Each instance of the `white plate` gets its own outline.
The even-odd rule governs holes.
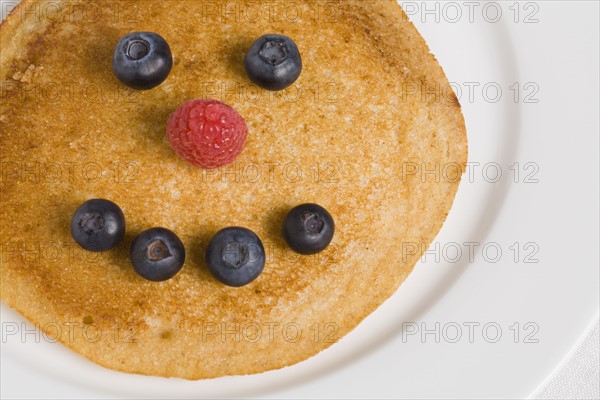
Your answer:
[[[167,397],[171,398],[200,397],[338,397],[342,398],[393,397],[524,398],[534,392],[572,348],[598,314],[598,127],[598,3],[534,2],[523,3],[433,2],[402,2],[457,89],[467,122],[472,174],[465,177],[450,216],[425,261],[420,263],[395,295],[339,343],[315,357],[295,366],[254,376],[222,378],[196,382],[121,374],[97,366],[58,344],[48,343],[40,334],[9,335],[9,330],[24,319],[2,304],[2,397],[18,398]],[[503,172],[497,183],[495,172]]]

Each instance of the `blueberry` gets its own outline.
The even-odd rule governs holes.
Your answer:
[[[269,34],[260,37],[255,41],[246,54],[244,61],[245,70],[249,78],[257,85],[265,89],[276,91],[285,89],[297,80],[302,70],[302,63],[299,51],[295,43],[289,38],[283,35]]]
[[[108,200],[102,199],[92,199],[83,203],[76,211],[71,220],[71,234],[75,241],[85,249],[98,252],[108,250],[116,246],[123,238],[125,231],[125,220],[122,210],[114,203]]]
[[[310,203],[296,206],[289,212],[284,221],[283,228],[284,239],[292,250],[301,254],[315,254],[325,249],[330,243],[333,237],[335,228],[333,218],[327,210],[319,205]]]
[[[185,249],[183,244],[176,234],[165,228],[156,227],[144,231],[134,238],[130,250],[130,255],[131,261],[136,272],[142,277],[151,281],[165,281],[175,276],[182,269],[185,259]]]
[[[166,41],[158,34],[150,32],[134,32],[122,37],[115,48],[113,59],[113,72],[120,81],[129,86],[135,89],[148,90],[160,85],[168,76],[171,70],[173,64],[173,60],[170,48]]]
[[[209,270],[215,278],[225,285],[236,287],[242,286],[251,282],[257,278],[263,270],[265,263],[265,253],[263,245],[260,239],[255,233],[248,229],[239,227],[228,227],[217,232],[209,242],[205,257]]]

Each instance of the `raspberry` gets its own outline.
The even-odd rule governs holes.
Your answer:
[[[167,131],[167,135],[172,147],[179,156],[196,166],[207,169],[213,169],[230,164],[242,152],[246,139],[248,131],[244,118],[233,108],[219,101],[207,99],[197,99],[185,102],[169,117]]]

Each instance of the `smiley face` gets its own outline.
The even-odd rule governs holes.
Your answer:
[[[309,1],[294,2],[295,17],[255,10],[256,1],[214,2],[209,10],[206,2],[131,1],[117,14],[102,9],[91,18],[20,18],[19,10],[2,25],[0,64],[3,93],[0,114],[2,158],[2,280],[2,300],[44,328],[49,323],[81,322],[71,341],[65,334],[59,338],[67,346],[103,366],[127,372],[198,379],[228,375],[255,373],[290,365],[316,354],[351,330],[399,287],[443,224],[461,180],[414,172],[414,167],[431,171],[451,163],[465,167],[467,148],[464,122],[457,99],[426,95],[428,88],[443,87],[449,82],[417,31],[394,1],[350,1],[325,5]],[[243,149],[231,164],[215,169],[200,169],[175,154],[166,133],[169,116],[187,100],[209,98],[228,104],[246,120],[248,132]],[[206,266],[205,251],[213,235],[228,226],[247,227],[263,240],[266,263],[260,276],[248,285],[232,288],[215,280]],[[114,78],[112,60],[116,43],[129,32],[158,32],[172,50],[173,64],[167,78],[152,90],[131,90]],[[302,71],[295,82],[282,91],[268,91],[249,80],[243,60],[256,39],[273,31],[293,39],[302,55]],[[124,239],[111,252],[91,253],[80,249],[70,235],[69,222],[76,207],[91,198],[107,198],[120,206],[128,222]],[[142,280],[132,267],[128,251],[134,235],[159,225],[177,233],[187,252],[184,266],[172,279],[159,283]],[[322,204],[335,219],[335,234],[328,248],[315,255],[299,255],[288,246],[280,229],[289,210],[302,203]],[[103,334],[94,342],[83,334],[83,328],[91,324]],[[22,8],[42,4],[27,0]]]
[[[204,169],[216,169],[231,164],[243,150],[248,133],[246,121],[235,109],[220,101],[209,99],[196,99],[187,101],[170,115],[167,125],[167,136],[171,146],[178,155],[191,164]],[[222,229],[214,235],[207,246],[205,259],[208,269],[217,280],[229,286],[240,287],[253,282],[263,270],[265,263],[265,250],[259,237],[248,228],[231,227]],[[121,82],[135,89],[149,90],[163,83],[170,73],[173,63],[171,50],[166,40],[155,32],[133,32],[122,37],[116,46],[113,58],[113,72]],[[269,90],[284,90],[298,79],[302,69],[300,52],[292,39],[283,35],[268,34],[260,37],[251,45],[244,59],[244,67],[248,78],[262,88]],[[181,269],[185,261],[185,247],[176,234],[168,229],[159,227],[146,230],[134,238],[130,251],[133,267],[141,277],[158,282],[173,278]],[[112,202],[102,199],[86,201],[76,212],[71,223],[72,236],[83,248],[107,250],[116,246],[123,235],[125,224],[121,210]],[[283,225],[284,236],[291,249],[301,254],[315,254],[325,249],[333,238],[334,222],[327,210],[316,204],[304,204],[296,207],[288,214]],[[119,235],[115,234],[116,230],[110,222],[116,207],[120,214]]]

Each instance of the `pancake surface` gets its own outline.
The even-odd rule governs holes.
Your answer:
[[[422,251],[406,253],[402,243],[430,244],[443,224],[458,187],[460,176],[424,176],[413,169],[454,166],[463,171],[468,152],[464,122],[456,96],[425,96],[426,88],[446,87],[449,82],[420,35],[394,1],[289,2],[285,3],[168,1],[86,2],[25,0],[0,27],[1,131],[1,299],[50,335],[99,365],[125,372],[194,379],[261,372],[297,363],[333,344],[388,298],[409,274]],[[194,98],[215,98],[232,106],[248,121],[249,133],[245,149],[233,165],[213,171],[203,171],[176,157],[165,136],[167,118],[183,101]],[[210,236],[225,226],[244,226],[256,232],[266,246],[267,262],[261,277],[243,288],[228,288],[211,277],[202,258]],[[174,56],[174,68],[164,84],[150,91],[133,91],[119,84],[111,70],[112,52],[120,37],[132,31],[154,31],[167,39]],[[284,92],[267,92],[254,86],[243,73],[243,57],[254,39],[269,32],[290,36],[299,47],[304,65],[299,80]],[[147,282],[135,274],[127,254],[134,235],[156,225],[175,231],[186,246],[188,256],[184,268],[175,278],[161,283]],[[122,207],[127,223],[126,239],[114,250],[102,253],[86,253],[70,238],[69,221],[77,206],[91,198],[108,198]],[[298,256],[286,247],[280,228],[285,215],[294,205],[312,201],[325,207],[335,218],[336,230],[331,247],[317,256]]]

